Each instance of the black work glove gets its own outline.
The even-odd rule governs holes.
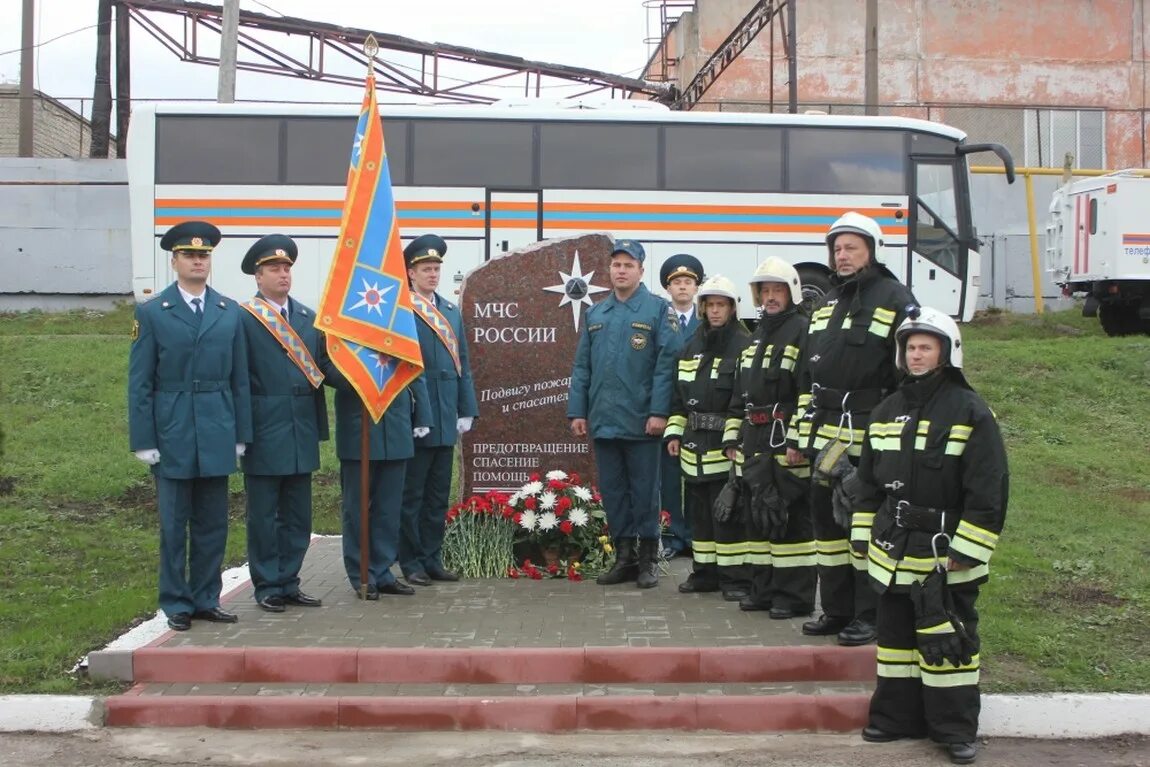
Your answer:
[[[742,492],[742,480],[736,475],[734,466],[732,466],[727,482],[721,490],[713,506],[713,520],[719,524],[725,524],[739,517],[739,503]]]
[[[857,470],[852,467],[850,471],[832,484],[832,512],[835,522],[845,529],[850,529],[853,514],[857,506],[857,500],[863,485],[857,477]]]
[[[954,613],[953,604],[947,591],[945,570],[936,568],[921,582],[914,582],[910,588],[910,598],[914,607],[915,615],[916,641],[920,655],[929,666],[941,666],[945,661],[956,667],[970,664],[972,644],[963,624]]]
[[[776,541],[784,537],[789,520],[788,505],[786,501],[779,492],[777,486],[771,485],[765,494],[764,505],[766,509],[766,530],[767,540]]]

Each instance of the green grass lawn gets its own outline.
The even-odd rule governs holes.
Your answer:
[[[999,415],[1010,453],[1012,496],[1007,524],[981,604],[985,690],[998,691],[1150,691],[1150,654],[1143,649],[1150,625],[1150,473],[1150,337],[1107,339],[1093,321],[1068,312],[1039,317],[992,314],[965,328],[967,375]],[[0,427],[4,428],[0,473],[0,692],[67,692],[90,689],[67,673],[75,660],[154,612],[157,533],[150,475],[127,450],[125,395],[131,309],[104,313],[0,315]],[[339,533],[337,466],[330,441],[323,446],[323,467],[316,481],[315,528],[319,533]],[[242,563],[246,546],[239,476],[232,479],[233,505],[227,562]]]

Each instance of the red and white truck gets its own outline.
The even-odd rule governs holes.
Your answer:
[[[1083,316],[1098,316],[1105,332],[1112,336],[1150,333],[1150,179],[1129,171],[1069,182],[1056,191],[1051,202],[1046,244],[1047,268],[1066,296],[1084,296]]]

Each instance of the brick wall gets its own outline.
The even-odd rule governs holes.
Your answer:
[[[39,158],[87,158],[89,153],[91,136],[91,122],[61,102],[37,91],[34,95],[33,116],[33,156]],[[0,85],[0,157],[16,157],[19,153],[19,121],[20,103],[18,87],[13,85]],[[115,157],[114,138],[109,155]]]

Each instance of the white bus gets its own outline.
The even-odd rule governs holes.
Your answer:
[[[754,316],[747,283],[759,262],[773,255],[795,263],[810,294],[826,290],[829,272],[824,233],[843,212],[854,209],[877,219],[887,238],[885,263],[925,303],[967,321],[974,313],[980,267],[971,213],[967,153],[994,150],[1011,169],[1009,154],[995,145],[969,145],[958,129],[915,119],[813,115],[683,112],[647,109],[544,109],[528,106],[390,106],[381,105],[401,233],[405,241],[428,231],[449,241],[444,290],[492,255],[545,239],[600,231],[644,242],[648,255],[646,282],[656,293],[662,260],[681,251],[698,256],[709,274],[723,273],[745,291],[739,314]],[[157,246],[162,233],[177,222],[197,218],[215,223],[225,235],[213,265],[212,286],[238,298],[252,292],[251,278],[240,273],[239,262],[253,240],[273,231],[290,235],[301,245],[293,293],[306,303],[318,302],[338,235],[350,148],[358,111],[357,106],[173,104],[140,105],[133,111],[128,149],[134,294],[144,300],[172,281],[168,255]]]

